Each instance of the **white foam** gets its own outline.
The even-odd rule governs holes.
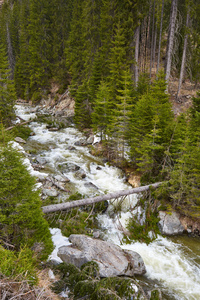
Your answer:
[[[50,231],[52,235],[52,240],[55,247],[53,251],[49,257],[49,260],[54,260],[60,263],[63,261],[57,256],[58,248],[65,245],[66,246],[71,244],[68,239],[67,237],[63,236],[60,229],[58,228],[50,228]]]

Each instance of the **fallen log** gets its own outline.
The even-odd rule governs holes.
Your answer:
[[[72,208],[87,205],[91,205],[91,204],[100,202],[108,200],[120,198],[120,197],[130,195],[136,193],[140,193],[149,190],[151,186],[151,188],[156,188],[163,182],[159,182],[152,184],[135,188],[120,191],[113,193],[102,195],[95,197],[87,198],[64,203],[57,204],[45,206],[42,207],[43,213],[50,213],[63,210],[72,209]]]
[[[14,128],[14,127],[24,125],[29,123],[33,121],[34,120],[30,120],[20,123],[18,123],[12,126],[5,129],[5,131],[8,131]]]

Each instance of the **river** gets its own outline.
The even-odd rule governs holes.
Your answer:
[[[130,249],[139,253],[145,262],[147,272],[144,277],[144,281],[150,280],[163,291],[165,299],[190,300],[200,300],[200,239],[185,236],[169,238],[160,236],[154,241],[148,245],[138,242],[133,242],[128,245],[123,243],[120,228],[120,224],[126,225],[127,220],[130,216],[129,208],[138,200],[135,195],[128,198],[123,205],[123,210],[120,216],[110,217],[110,214],[105,213],[98,216],[99,228],[105,232],[105,237],[125,249]],[[40,176],[47,176],[48,173],[55,174],[59,174],[58,165],[65,162],[70,162],[79,166],[84,170],[86,177],[80,180],[74,174],[74,172],[69,172],[65,175],[70,179],[69,188],[72,192],[78,192],[88,196],[92,196],[124,189],[131,188],[125,181],[124,174],[118,168],[110,166],[102,162],[102,160],[91,155],[88,147],[75,146],[73,150],[74,143],[83,137],[81,133],[73,126],[54,132],[47,129],[46,125],[33,121],[29,126],[35,134],[29,138],[25,147],[27,151],[29,147],[35,148],[38,154],[45,158],[46,162],[45,168],[41,173],[32,171],[33,175]],[[35,112],[31,112],[31,107],[18,105],[16,107],[16,114],[25,120],[35,116]],[[61,195],[60,201],[63,200]]]

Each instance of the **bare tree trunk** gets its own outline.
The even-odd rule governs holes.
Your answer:
[[[162,33],[163,20],[164,4],[164,0],[162,0],[162,6],[161,13],[160,26],[159,41],[158,51],[157,64],[157,74],[158,74],[160,62],[160,55],[161,49]]]
[[[180,74],[178,89],[176,97],[177,99],[178,100],[180,96],[180,93],[183,79],[185,68],[186,57],[187,45],[188,39],[188,35],[187,30],[185,36],[184,41],[183,51],[182,60]],[[189,11],[187,12],[186,23],[186,31],[187,29],[189,24]]]
[[[171,70],[172,57],[174,41],[175,31],[175,27],[177,12],[177,8],[178,0],[172,0],[171,20],[170,27],[169,37],[168,46],[167,59],[166,66],[166,70],[165,79],[167,83],[167,92],[168,90],[169,81]]]
[[[151,42],[150,57],[150,80],[151,78],[152,67],[153,61],[152,63],[153,58],[153,54],[154,42],[154,33],[155,17],[155,0],[154,1],[153,9],[153,13],[152,28]]]
[[[141,70],[144,74],[145,70],[145,51],[146,35],[146,29],[147,17],[145,17],[141,25],[141,36],[140,53],[141,69]]]
[[[15,63],[12,47],[10,35],[8,23],[6,24],[7,38],[8,52],[8,56],[9,64],[11,71],[11,79],[15,78],[14,77],[14,69]]]
[[[139,43],[140,31],[140,27],[139,25],[136,29],[135,34],[135,75],[134,73],[135,77],[135,84],[137,87],[139,76]]]
[[[146,72],[146,66],[148,59],[148,52],[150,51],[148,51],[150,47],[150,30],[151,20],[151,16],[152,2],[150,1],[149,13],[147,21],[146,37],[145,50],[145,64],[144,68]]]
[[[87,205],[91,205],[91,204],[100,202],[108,200],[120,198],[120,197],[130,195],[136,193],[140,193],[148,190],[151,188],[157,188],[160,184],[161,186],[161,182],[158,182],[151,185],[148,185],[130,189],[126,190],[119,191],[117,192],[90,198],[89,198],[63,203],[51,205],[46,206],[42,207],[43,213],[50,213],[63,210],[72,209],[72,208]]]
[[[154,40],[153,55],[152,68],[154,68],[155,60],[156,47],[157,39],[157,22],[156,20],[156,25],[155,29]]]

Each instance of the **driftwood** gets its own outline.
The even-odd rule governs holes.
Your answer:
[[[162,183],[160,182],[153,184],[139,187],[125,190],[119,191],[114,193],[110,193],[105,195],[101,195],[96,197],[94,197],[78,200],[73,201],[69,202],[51,205],[45,206],[42,207],[43,212],[46,213],[50,213],[63,210],[72,209],[72,208],[86,205],[90,205],[94,203],[102,202],[102,201],[120,198],[120,197],[142,192],[149,190],[150,187],[155,188],[156,188]]]
[[[60,102],[65,95],[69,92],[68,89],[60,96],[60,97],[57,102],[58,104]]]
[[[8,131],[14,128],[14,127],[24,125],[29,123],[33,121],[34,120],[30,120],[20,123],[18,123],[12,126],[5,129],[5,131]]]
[[[51,183],[59,189],[65,192],[69,193],[70,191],[66,189],[57,183],[51,178],[47,178],[48,181],[53,182]]]

